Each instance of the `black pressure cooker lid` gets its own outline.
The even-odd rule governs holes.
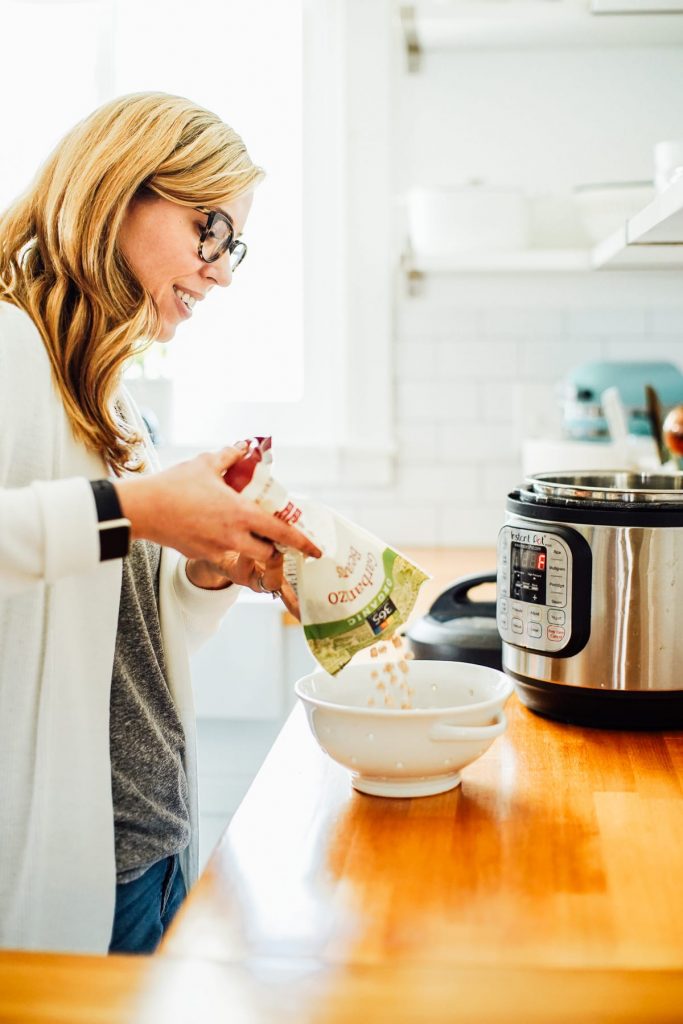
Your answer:
[[[496,622],[496,601],[472,601],[468,596],[470,591],[481,584],[496,582],[496,571],[487,573],[470,575],[454,581],[435,601],[427,614],[408,628],[406,632],[410,648],[418,659],[464,661],[502,669],[502,645]]]

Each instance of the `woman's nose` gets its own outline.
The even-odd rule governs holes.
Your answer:
[[[225,287],[229,286],[232,280],[232,271],[230,261],[230,254],[227,250],[219,259],[211,263],[205,265],[205,276],[214,280],[217,285]]]

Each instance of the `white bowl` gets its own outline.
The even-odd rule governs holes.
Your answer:
[[[431,795],[447,791],[459,784],[461,770],[484,753],[507,726],[503,707],[513,690],[509,677],[494,669],[469,663],[419,660],[410,662],[407,683],[415,691],[410,700],[414,708],[403,710],[368,705],[368,700],[378,698],[375,680],[371,678],[371,671],[383,667],[382,662],[350,666],[335,676],[319,671],[302,678],[295,684],[295,692],[304,704],[310,727],[320,747],[334,760],[351,770],[353,787],[363,792],[381,796],[410,797]]]
[[[512,250],[525,248],[529,242],[527,200],[522,192],[512,188],[492,187],[479,183],[461,186],[425,188],[417,187],[409,192],[407,198],[408,229],[414,252],[445,256],[485,250]]]

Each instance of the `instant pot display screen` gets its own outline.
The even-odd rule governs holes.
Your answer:
[[[517,600],[545,606],[546,599],[547,548],[543,546],[512,542],[511,547],[511,574],[510,597]]]

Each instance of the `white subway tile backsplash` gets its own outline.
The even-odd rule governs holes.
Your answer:
[[[568,338],[564,340],[540,343],[528,340],[520,341],[519,377],[524,380],[541,380],[549,382],[560,382],[569,370],[584,362],[599,360],[603,358],[604,344],[600,338],[592,337],[588,339]]]
[[[517,344],[514,337],[494,338],[473,336],[464,341],[444,341],[436,343],[436,367],[439,377],[457,379],[476,377],[486,380],[493,379],[508,378],[515,373],[518,355]]]
[[[410,460],[425,459],[431,461],[436,458],[438,435],[437,421],[433,420],[415,420],[400,419],[396,425],[397,439],[397,459],[399,466],[402,460]]]
[[[558,338],[563,335],[563,320],[562,313],[558,310],[527,308],[499,308],[494,305],[485,311],[482,320],[482,332],[491,335],[510,335],[527,338],[532,337],[539,340]]]
[[[504,518],[506,494],[522,481],[522,445],[526,438],[562,435],[562,381],[573,367],[594,360],[667,360],[683,367],[683,299],[676,305],[676,293],[666,281],[657,286],[652,276],[623,274],[544,278],[536,282],[530,277],[427,275],[417,296],[400,298],[397,304],[395,364],[396,474],[392,485],[354,490],[333,489],[335,508],[346,498],[355,520],[388,542],[401,546],[437,545],[494,546]]]
[[[396,348],[396,375],[399,380],[431,380],[437,376],[437,353],[438,347],[436,343],[426,340],[416,341],[399,341]]]
[[[617,361],[661,361],[672,362],[683,369],[683,335],[679,338],[660,335],[647,338],[630,339],[616,338],[607,339],[605,343],[606,358]]]
[[[436,417],[446,419],[476,416],[478,409],[478,393],[471,385],[458,381],[439,380],[429,381],[408,380],[397,382],[397,415],[401,418],[417,420],[432,420]]]
[[[565,320],[565,331],[571,337],[610,335],[617,334],[627,336],[642,335],[646,328],[646,315],[643,309],[625,309],[613,308],[583,309],[579,308],[567,312]]]
[[[479,546],[495,548],[499,531],[505,520],[505,495],[502,491],[500,502],[492,506],[487,506],[473,496],[474,503],[470,505],[443,505],[439,508],[437,528],[437,545],[442,546]],[[495,569],[495,555],[491,566]]]
[[[430,499],[438,498],[439,501],[460,500],[478,489],[478,471],[476,466],[448,464],[442,460],[427,463],[405,463],[399,466],[397,477],[398,494],[402,498],[422,499],[426,497]]]
[[[521,458],[503,462],[491,463],[481,467],[481,475],[482,483],[480,491],[483,504],[496,510],[500,509],[500,503],[508,493],[519,486],[523,479]]]
[[[513,430],[517,421],[518,399],[517,394],[521,386],[515,379],[515,373],[510,373],[505,381],[487,378],[480,386],[480,412],[483,419],[500,425],[507,424]]]
[[[526,381],[517,385],[515,395],[517,405],[516,420],[516,435],[519,440],[529,437],[556,436],[560,433],[563,415],[561,388],[555,383],[530,382]]]
[[[416,495],[421,501],[410,503],[395,499],[390,499],[380,504],[369,504],[358,508],[358,523],[390,545],[400,547],[419,545],[432,546],[437,544],[437,520],[438,514],[437,503],[433,496],[423,495]]]
[[[423,298],[414,298],[405,301],[399,305],[397,313],[397,333],[399,340],[419,340],[423,338],[465,338],[479,331],[481,315],[479,310],[464,309],[450,305],[443,305],[430,302]]]
[[[444,464],[455,463],[478,464],[490,460],[516,456],[520,450],[520,441],[507,422],[499,423],[472,418],[455,420],[443,423],[439,431],[439,441],[438,450],[439,458]]]
[[[661,308],[650,310],[647,319],[647,326],[650,332],[654,334],[675,335],[683,342],[683,308],[679,307]]]

